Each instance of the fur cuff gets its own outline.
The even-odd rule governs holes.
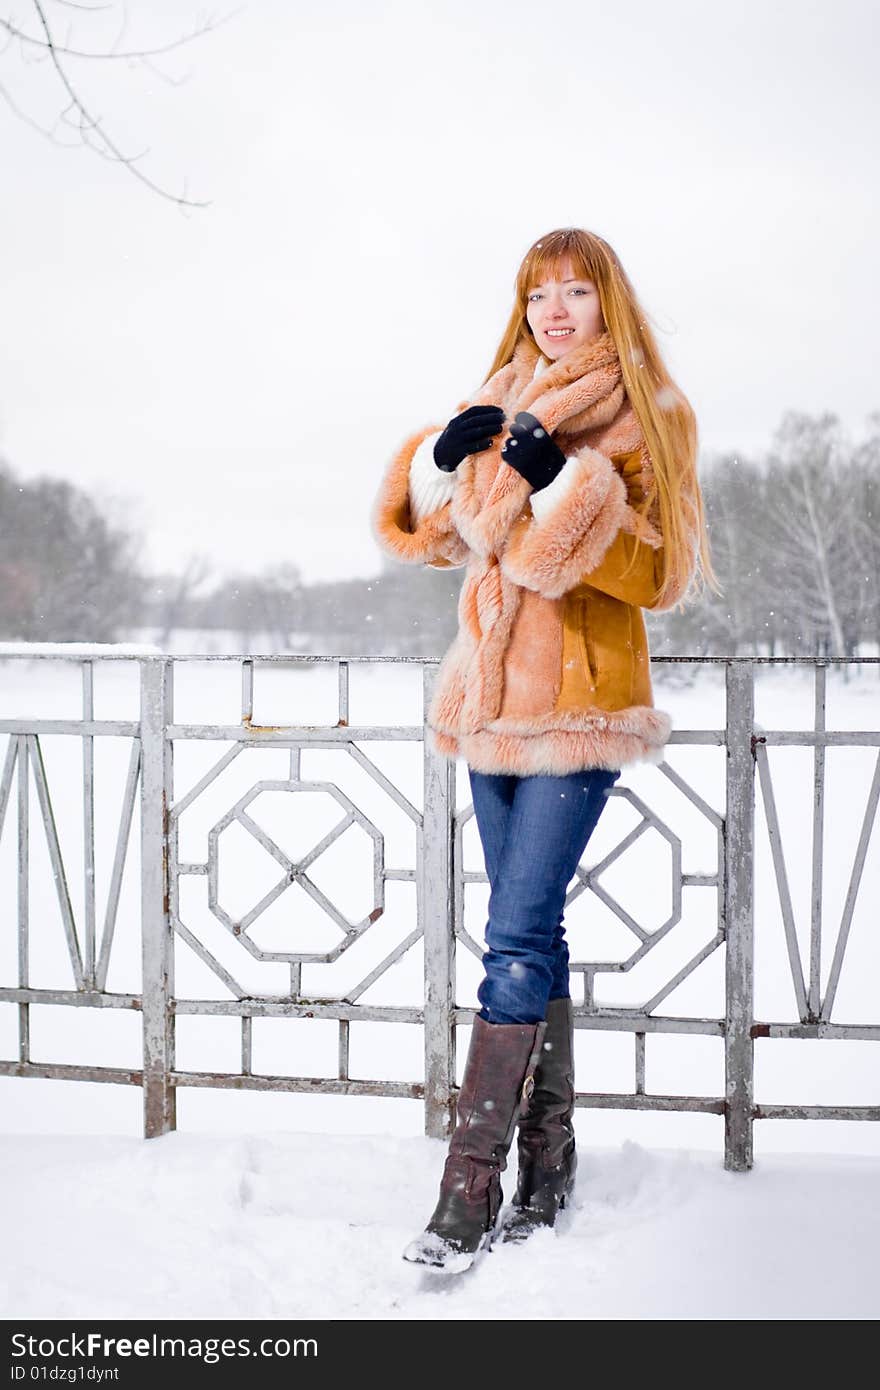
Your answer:
[[[538,520],[543,520],[553,508],[572,487],[576,479],[577,455],[567,457],[563,467],[554,479],[545,487],[531,494],[530,501],[533,514]]]
[[[485,559],[500,552],[514,523],[527,515],[531,485],[514,469],[502,460],[486,499],[481,501],[475,487],[475,456],[468,456],[459,467],[460,481],[452,503],[454,519],[459,532],[467,541],[472,551]]]
[[[627,508],[627,491],[622,479],[609,458],[596,450],[585,448],[568,460],[558,476],[543,492],[550,494],[542,505],[539,492],[532,500],[533,517],[528,524],[513,531],[500,561],[502,571],[514,582],[552,599],[560,597],[598,566],[620,530]]]
[[[409,492],[413,522],[416,526],[427,516],[450,500],[455,492],[457,474],[445,472],[436,466],[433,453],[434,445],[442,431],[433,431],[424,438],[412,457],[409,472]]]
[[[398,560],[411,563],[459,566],[465,564],[469,557],[468,546],[456,530],[451,517],[451,504],[447,501],[416,522],[412,514],[409,485],[411,464],[418,447],[430,436],[436,437],[438,427],[432,426],[409,437],[388,466],[371,510],[371,529],[380,548]]]

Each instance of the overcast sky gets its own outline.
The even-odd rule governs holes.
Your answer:
[[[872,0],[627,1],[429,0],[250,0],[221,27],[161,61],[178,85],[126,64],[67,62],[93,112],[155,182],[211,205],[185,214],[108,160],[48,143],[1,103],[3,327],[0,343],[0,456],[21,475],[58,474],[92,489],[147,535],[147,563],[175,569],[198,551],[221,573],[293,562],[308,580],[376,573],[383,563],[369,530],[369,511],[382,470],[408,433],[445,419],[486,374],[510,309],[515,270],[533,239],[559,225],[587,226],[613,243],[655,325],[672,372],[696,407],[704,451],[764,449],[785,410],[836,411],[855,437],[880,401],[877,385],[878,108],[876,70],[880,6]],[[0,85],[23,111],[49,125],[62,107],[49,64],[25,64],[13,46],[0,57]],[[206,10],[185,0],[129,0],[125,47],[151,46],[181,37]],[[69,46],[109,48],[123,7],[92,17],[46,0]],[[0,12],[37,32],[28,0],[0,6]]]

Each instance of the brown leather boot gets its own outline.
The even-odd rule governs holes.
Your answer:
[[[528,1113],[519,1121],[518,1150],[518,1181],[511,1211],[505,1216],[501,1237],[504,1242],[524,1240],[536,1230],[554,1226],[559,1209],[563,1208],[574,1187],[577,1159],[572,1119],[574,1110],[573,1009],[570,997],[550,1000],[546,1018],[547,1026]]]
[[[457,1125],[452,1137],[442,1179],[438,1203],[425,1231],[404,1250],[404,1259],[457,1272],[470,1266],[480,1249],[490,1244],[502,1203],[501,1173],[506,1167],[506,1160],[518,1114],[528,1107],[546,1024],[491,1024],[475,1016],[468,1057],[457,1106]]]

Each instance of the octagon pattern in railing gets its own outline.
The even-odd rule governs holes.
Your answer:
[[[425,708],[438,663],[413,659],[123,656],[98,651],[67,656],[27,649],[10,659],[0,727],[0,883],[18,931],[6,933],[0,1008],[16,1014],[15,1052],[0,1061],[0,1074],[136,1084],[144,1088],[146,1134],[159,1134],[176,1125],[175,1094],[183,1087],[241,1088],[396,1096],[424,1100],[427,1132],[447,1134],[453,1112],[456,1026],[470,1023],[483,946],[471,922],[487,885],[482,865],[466,866],[479,845],[471,804],[456,795],[461,768],[433,754],[420,721],[351,720],[350,673],[373,674],[372,701],[394,698],[387,674],[420,676]],[[846,666],[865,680],[877,675],[877,661],[813,662],[750,658],[656,658],[669,673],[690,665],[724,672],[724,727],[675,729],[663,763],[626,770],[566,895],[577,1027],[633,1036],[632,1087],[578,1093],[580,1106],[702,1112],[725,1117],[725,1165],[742,1170],[753,1164],[753,1120],[760,1118],[879,1119],[878,1104],[761,1104],[754,1102],[754,1041],[766,1038],[880,1041],[880,1023],[857,1012],[876,996],[880,945],[869,931],[867,897],[878,893],[878,856],[869,854],[880,790],[880,731],[826,728],[826,669]],[[45,1005],[73,1005],[143,1014],[141,1066],[34,1060],[30,1021]],[[757,1020],[754,1005],[755,768],[775,888],[794,1019]],[[826,757],[831,748],[849,749],[870,779],[861,808],[852,814],[831,865],[839,882],[846,853],[849,873],[830,962],[823,960]],[[646,1084],[646,1039],[663,1033],[719,1038],[724,1052],[724,1093],[691,1095],[650,1091]],[[279,1018],[329,1021],[337,1032],[333,1076],[273,1068],[255,1056],[255,1023]],[[352,1026],[364,1023],[424,1027],[424,1080],[352,1075]],[[796,837],[803,873],[792,881],[778,796],[794,805],[786,777],[773,779],[769,748],[812,751],[810,855]],[[755,673],[797,669],[813,676],[812,727],[765,730],[755,722]],[[185,1019],[238,1020],[238,1066],[181,1067],[175,1053]],[[334,679],[335,721],[308,708],[314,691],[274,698],[297,722],[257,722],[254,674],[271,684],[290,672]],[[96,673],[121,686],[123,674],[137,676],[135,718],[96,718]],[[182,720],[180,696],[195,713],[231,675],[237,684],[235,717]],[[681,1006],[704,966],[723,989],[716,1013]],[[79,681],[81,709],[58,716],[58,669]],[[725,810],[715,809],[703,774],[714,752],[725,755],[716,782]],[[848,1019],[832,1018],[844,979],[857,977],[847,996]],[[414,889],[413,906],[388,903],[389,884]],[[53,934],[64,950],[50,965],[39,941]],[[710,864],[688,868],[688,847],[698,841]],[[31,692],[48,717],[20,712]],[[111,987],[114,968],[131,983]],[[72,752],[81,749],[81,771],[74,775]],[[844,974],[856,940],[859,961]],[[675,994],[677,1012],[659,1012]],[[700,760],[681,765],[687,749]]]

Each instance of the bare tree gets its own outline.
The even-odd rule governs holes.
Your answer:
[[[679,652],[736,654],[767,649],[769,653],[853,656],[863,641],[880,643],[880,414],[870,418],[868,437],[854,447],[833,415],[814,417],[791,414],[784,416],[771,449],[750,462],[731,452],[708,459],[701,471],[711,549],[724,594],[708,597],[682,613],[649,614],[652,650],[656,653]]]
[[[783,597],[793,631],[806,641],[820,639],[831,646],[831,655],[846,655],[845,594],[842,590],[840,557],[848,552],[847,509],[843,504],[848,482],[841,468],[842,442],[839,417],[828,413],[815,417],[788,411],[775,435],[771,456],[768,499],[772,499],[772,515],[775,543],[771,559],[777,589]]]
[[[276,650],[289,651],[291,630],[302,620],[303,588],[299,571],[294,565],[279,565],[265,571],[262,576],[232,575],[225,579],[206,596],[191,606],[192,618],[195,626],[228,628],[235,633],[242,650],[250,651],[252,638],[258,633],[267,635]]]
[[[140,621],[143,579],[139,561],[140,541],[130,530],[111,523],[85,491],[57,478],[38,478],[28,484],[0,463],[0,635],[21,641],[111,641]]]
[[[742,648],[752,649],[761,636],[772,646],[776,611],[765,586],[763,561],[766,553],[767,538],[761,522],[765,515],[766,476],[758,465],[736,454],[725,454],[713,460],[707,470],[704,484],[708,528],[711,536],[713,561],[722,583],[723,597],[712,596],[699,606],[714,650],[722,649],[734,655]]]
[[[175,86],[185,79],[172,77],[157,65],[157,61],[226,23],[238,11],[194,25],[192,31],[157,47],[122,47],[129,19],[126,3],[80,3],[76,0],[26,0],[32,13],[30,28],[25,28],[9,13],[0,17],[0,30],[8,36],[0,55],[16,53],[23,63],[49,62],[54,76],[60,108],[53,124],[47,127],[19,106],[5,83],[0,83],[0,96],[17,116],[58,145],[81,144],[101,157],[120,164],[148,188],[183,208],[206,207],[209,203],[170,192],[145,173],[139,163],[150,150],[132,154],[124,152],[101,115],[95,115],[83,96],[78,81],[72,74],[80,63],[124,62],[133,69],[141,65],[163,81]],[[53,9],[61,8],[77,12],[79,24],[90,22],[82,17],[121,9],[121,23],[111,47],[102,49],[79,44],[72,35],[72,21],[64,38],[59,35]],[[59,137],[59,126],[75,135],[71,141]]]
[[[851,567],[855,621],[861,634],[880,645],[880,413],[874,413],[869,419],[869,435],[854,450],[851,465],[851,485],[849,489],[849,523],[852,540]]]
[[[156,641],[163,650],[167,650],[173,633],[180,627],[188,626],[190,609],[195,595],[211,574],[212,565],[205,555],[195,554],[189,558],[180,572],[162,576],[158,579],[153,591],[155,598],[155,619],[158,630]]]

